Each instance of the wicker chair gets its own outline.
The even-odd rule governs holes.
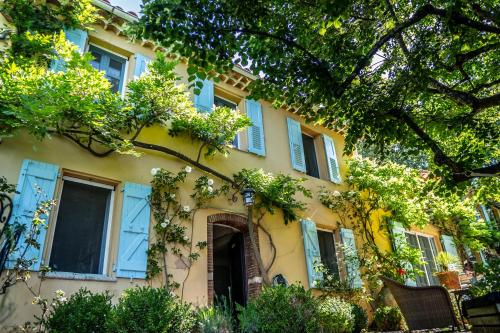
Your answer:
[[[389,289],[394,297],[403,315],[410,330],[417,330],[434,329],[452,327],[453,330],[459,330],[459,323],[454,313],[452,304],[448,293],[446,289],[440,286],[416,287],[407,286],[385,277],[380,278]]]

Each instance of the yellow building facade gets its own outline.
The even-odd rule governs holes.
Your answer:
[[[69,295],[83,287],[95,292],[108,290],[117,297],[127,288],[138,285],[161,286],[162,280],[145,281],[144,276],[147,245],[152,239],[151,223],[136,230],[133,222],[145,217],[152,222],[145,194],[152,179],[151,170],[157,167],[176,172],[187,166],[185,162],[159,152],[143,151],[140,157],[114,153],[104,158],[96,157],[68,140],[55,136],[40,142],[24,132],[11,138],[4,138],[0,146],[0,174],[20,188],[30,187],[30,178],[46,184],[48,199],[56,199],[56,205],[49,217],[40,252],[41,263],[53,267],[42,282],[39,271],[33,271],[27,284],[36,290],[40,289],[42,297],[52,298],[54,290],[63,290]],[[315,256],[326,257],[330,253],[341,256],[340,245],[348,243],[353,230],[339,228],[339,218],[319,202],[316,193],[321,186],[340,191],[347,189],[343,180],[346,171],[343,134],[307,123],[296,114],[283,110],[274,109],[268,101],[248,101],[246,87],[255,77],[241,69],[234,69],[232,73],[221,76],[220,83],[206,83],[200,96],[192,98],[198,108],[219,104],[237,108],[242,113],[257,112],[251,117],[257,127],[239,133],[228,157],[218,155],[209,159],[202,157],[200,162],[229,177],[244,168],[255,168],[274,173],[284,173],[307,178],[305,186],[313,191],[313,198],[301,198],[308,206],[300,221],[285,225],[279,211],[274,215],[267,214],[261,223],[272,237],[277,252],[271,248],[268,236],[257,227],[259,248],[266,267],[276,257],[268,273],[269,277],[282,276],[289,282],[312,287],[307,235],[316,235],[312,242],[321,245]],[[196,211],[191,224],[186,222],[187,234],[193,244],[205,240],[208,245],[189,269],[174,255],[167,256],[167,265],[173,281],[181,283],[178,293],[185,300],[200,306],[210,304],[218,290],[229,286],[240,291],[245,300],[260,290],[263,281],[249,247],[245,223],[247,212],[240,199],[234,202],[222,197],[210,202],[210,207]],[[122,24],[135,19],[132,15],[101,1],[93,1],[106,18],[87,33],[74,32],[68,39],[76,38],[82,51],[93,53],[96,59],[92,65],[105,71],[117,92],[124,93],[129,82],[142,73],[146,60],[154,58],[156,46],[148,42],[130,42],[121,31]],[[23,283],[17,283],[2,298],[4,312],[2,316],[4,327],[32,320],[39,310],[32,302],[33,296]],[[151,127],[142,132],[140,141],[169,147],[195,159],[200,145],[184,138],[173,138],[161,127]],[[437,252],[443,250],[440,232],[431,225],[422,230],[407,231],[425,251]],[[191,196],[194,180],[205,173],[193,167],[180,192],[182,205],[194,207]],[[382,249],[390,251],[392,246],[386,233],[378,235],[377,242]],[[187,83],[187,67],[181,61],[175,72]],[[343,279],[348,273],[346,268],[338,265],[339,274]],[[19,205],[30,205],[21,200],[22,194],[13,200]],[[216,188],[222,182],[210,174]],[[82,221],[76,221],[74,216],[87,216]],[[136,235],[126,239],[127,231]],[[360,249],[360,239],[353,242]],[[306,164],[315,170],[305,170]]]

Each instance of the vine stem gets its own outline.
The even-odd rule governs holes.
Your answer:
[[[265,215],[265,213],[261,211],[260,214],[259,218],[257,220],[257,227],[261,229],[267,236],[273,253],[272,258],[266,269],[266,273],[269,274],[269,272],[275,261],[277,254],[277,250],[271,235],[269,231],[264,228],[261,223],[262,220]]]
[[[191,240],[190,244],[189,253],[191,254],[193,250],[193,246],[194,226],[194,222],[195,216],[198,210],[199,209],[194,209],[192,214],[191,221]],[[192,265],[191,263],[188,265],[186,265],[188,270],[186,275],[182,283],[181,294],[181,299],[183,299],[185,287],[185,284],[190,274],[190,273]]]
[[[260,273],[261,273],[264,285],[268,286],[272,284],[269,278],[261,257],[260,252],[257,246],[253,227],[253,209],[252,207],[248,207],[247,227],[248,227],[249,236],[251,243],[253,251],[253,253],[258,265]]]

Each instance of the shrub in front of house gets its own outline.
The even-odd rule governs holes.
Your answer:
[[[59,297],[54,301],[53,306],[48,315],[45,322],[45,326],[48,332],[55,333],[73,333],[86,332],[103,333],[107,332],[106,327],[106,322],[112,309],[111,300],[112,296],[107,293],[102,293],[94,294],[86,289],[80,289],[79,291],[70,296],[67,300],[63,297]]]
[[[196,323],[196,315],[189,304],[185,303],[176,296],[167,288],[138,287],[126,290],[111,313],[110,319],[108,323],[108,328],[109,332],[120,333],[133,333],[137,332],[146,333],[187,333],[192,331]]]
[[[232,308],[227,299],[223,298],[218,300],[218,304],[213,306],[207,307],[199,308],[197,314],[197,318],[196,333],[231,333],[235,331],[235,326],[234,319],[232,313]]]
[[[354,322],[353,333],[359,333],[368,328],[368,318],[367,314],[364,309],[360,306],[356,304],[352,304],[353,309],[352,309],[354,317]]]
[[[318,303],[318,317],[321,329],[320,332],[325,333],[349,333],[353,332],[355,316],[353,312],[353,305],[337,297],[325,297]]]
[[[380,306],[375,310],[373,318],[372,326],[374,330],[381,331],[396,331],[402,329],[402,315],[398,307],[384,306]]]
[[[312,295],[310,291],[306,291],[302,286],[296,285],[292,285],[288,287],[282,286],[277,286],[264,288],[259,296],[250,300],[245,308],[239,307],[240,312],[238,316],[240,323],[240,328],[243,333],[281,333],[285,332],[290,333],[316,333],[320,331],[318,316],[318,301]]]

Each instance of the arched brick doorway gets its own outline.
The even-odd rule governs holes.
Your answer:
[[[249,233],[246,223],[246,217],[234,214],[226,213],[221,213],[208,216],[207,223],[208,274],[208,303],[213,305],[214,297],[214,243],[213,239],[214,233],[214,225],[226,226],[237,230],[243,234],[243,242],[245,265],[245,270],[247,285],[246,287],[247,297],[248,298],[258,295],[261,289],[262,279],[260,276],[258,266],[252,251]],[[255,226],[254,231],[255,238],[258,246],[258,231]]]

